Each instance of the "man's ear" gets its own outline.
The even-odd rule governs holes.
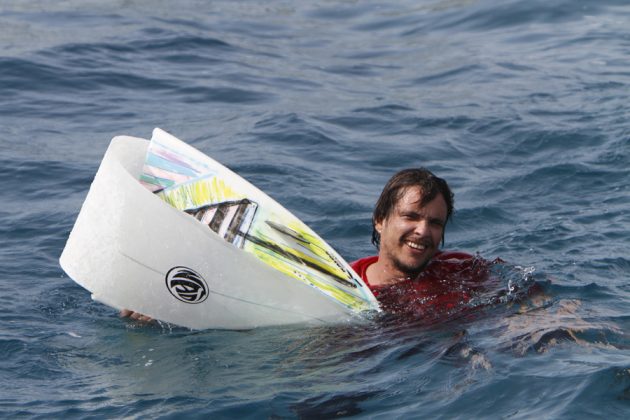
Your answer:
[[[374,227],[375,229],[379,234],[380,235],[382,231],[383,224],[383,220],[376,221],[375,219],[374,223]]]

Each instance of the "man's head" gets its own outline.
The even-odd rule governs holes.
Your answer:
[[[453,194],[445,181],[424,168],[402,170],[393,176],[385,186],[376,204],[372,219],[373,225],[372,243],[379,249],[379,256],[388,260],[401,272],[412,274],[421,271],[437,251],[440,241],[444,241],[444,228],[453,211]]]

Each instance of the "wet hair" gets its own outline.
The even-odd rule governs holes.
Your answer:
[[[446,203],[447,209],[447,214],[446,223],[450,218],[453,211],[454,195],[445,180],[436,176],[426,168],[412,168],[402,170],[392,176],[385,186],[377,202],[373,213],[372,222],[373,229],[372,236],[372,242],[378,250],[380,246],[380,234],[376,229],[376,223],[385,219],[394,211],[395,207],[406,191],[410,187],[417,187],[422,191],[422,196],[420,204],[424,206],[441,194]],[[444,234],[441,241],[444,242]]]

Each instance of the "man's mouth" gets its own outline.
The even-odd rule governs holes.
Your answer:
[[[404,241],[404,244],[411,248],[419,251],[423,251],[430,247],[432,245],[425,240],[412,240],[408,239]]]

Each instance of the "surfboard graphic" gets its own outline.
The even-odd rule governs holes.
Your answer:
[[[155,129],[151,141],[127,136],[118,136],[113,139],[102,161],[60,258],[61,267],[76,282],[91,292],[94,299],[118,309],[127,308],[167,322],[195,329],[214,328],[245,329],[264,326],[300,323],[326,323],[362,319],[356,315],[380,310],[378,303],[366,285],[335,250],[290,212],[257,188],[221,164],[160,129]]]
[[[295,279],[313,286],[352,309],[360,311],[370,308],[366,294],[356,292],[365,288],[362,282],[335,251],[306,225],[296,217],[251,185],[229,181],[238,177],[222,165],[164,131],[156,130],[150,144],[140,180],[149,189],[170,205],[192,215],[224,239],[256,257],[262,262]]]

